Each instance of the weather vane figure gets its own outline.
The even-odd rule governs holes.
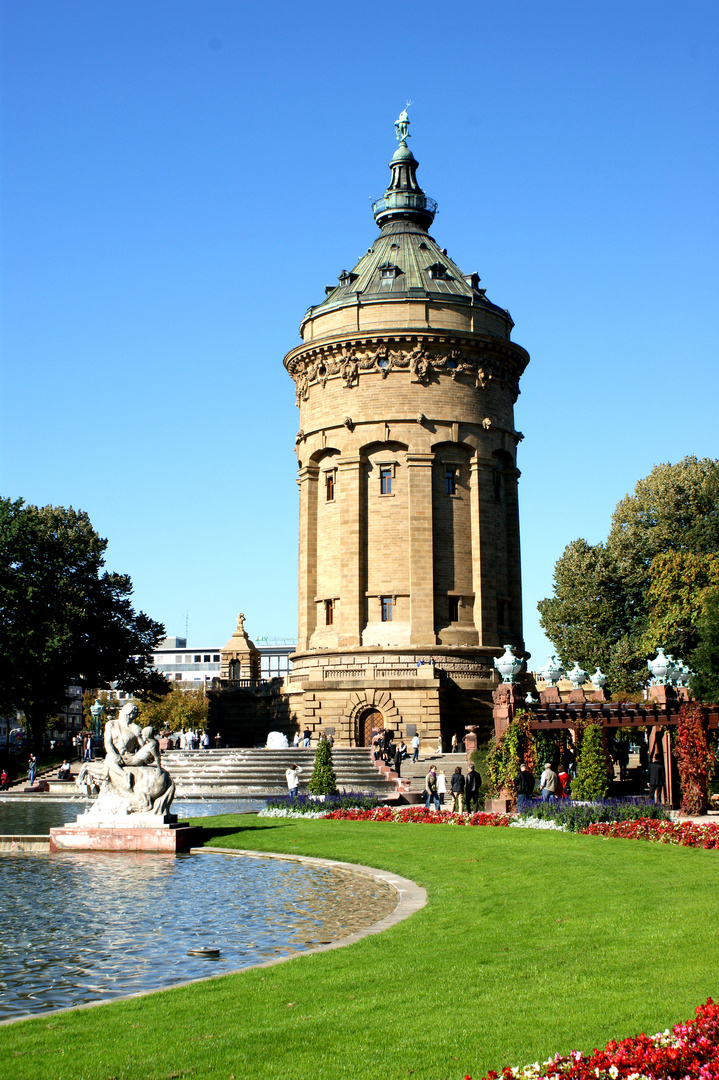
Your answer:
[[[397,121],[395,121],[396,137],[400,145],[406,146],[406,140],[409,136],[409,127],[410,123],[406,110],[414,103],[407,101],[405,109],[402,110]]]

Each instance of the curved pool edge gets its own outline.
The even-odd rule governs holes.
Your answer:
[[[391,872],[359,864],[330,859],[245,849],[212,847],[190,848],[191,855],[216,854],[263,859],[267,858],[308,864],[330,868],[336,868],[362,874],[388,885],[398,894],[397,904],[391,913],[361,930],[333,941],[308,949],[299,950],[288,956],[276,957],[220,973],[182,981],[169,986],[159,987],[130,994],[81,1004],[64,1008],[32,1013],[0,1020],[0,1027],[33,1020],[42,1020],[49,1017],[137,999],[160,993],[167,993],[178,989],[224,978],[244,972],[273,966],[303,957],[347,946],[390,928],[426,906],[427,894],[424,888],[411,880]]]

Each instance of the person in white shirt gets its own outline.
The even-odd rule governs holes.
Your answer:
[[[300,735],[299,731],[297,731],[294,736],[293,741],[293,747],[297,748],[299,746],[300,742]]]
[[[289,795],[293,798],[298,796],[299,776],[302,770],[297,764],[293,764],[290,768],[286,770],[286,777]]]
[[[412,738],[411,744],[413,749],[413,755],[412,759],[413,763],[418,761],[420,744],[420,739],[417,733]]]

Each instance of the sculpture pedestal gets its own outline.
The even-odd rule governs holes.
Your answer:
[[[136,852],[140,851],[177,853],[202,843],[202,828],[184,823],[158,823],[154,825],[130,826],[123,822],[119,824],[101,823],[87,824],[79,823],[50,829],[50,851],[111,851]]]

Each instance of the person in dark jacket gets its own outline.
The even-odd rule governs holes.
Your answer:
[[[659,756],[655,754],[649,767],[649,779],[650,793],[655,803],[665,802],[665,773],[664,766]]]
[[[440,807],[439,797],[437,787],[437,780],[436,767],[432,765],[425,779],[426,801],[425,806],[429,810],[431,801],[434,805],[436,810],[439,813]]]
[[[535,785],[535,777],[523,762],[520,767],[520,769],[516,782],[518,799],[518,810],[523,811],[531,801]]]
[[[399,744],[395,749],[394,753],[393,766],[398,778],[401,776],[401,766],[403,758],[402,748]]]
[[[465,787],[465,778],[462,772],[461,767],[457,766],[451,778],[451,788],[453,800],[452,811],[462,813],[464,809],[463,806]]]
[[[479,809],[479,793],[481,786],[481,776],[475,769],[474,764],[470,763],[468,767],[468,772],[465,779],[465,789],[466,809],[468,813],[472,813],[472,805],[477,812]]]

